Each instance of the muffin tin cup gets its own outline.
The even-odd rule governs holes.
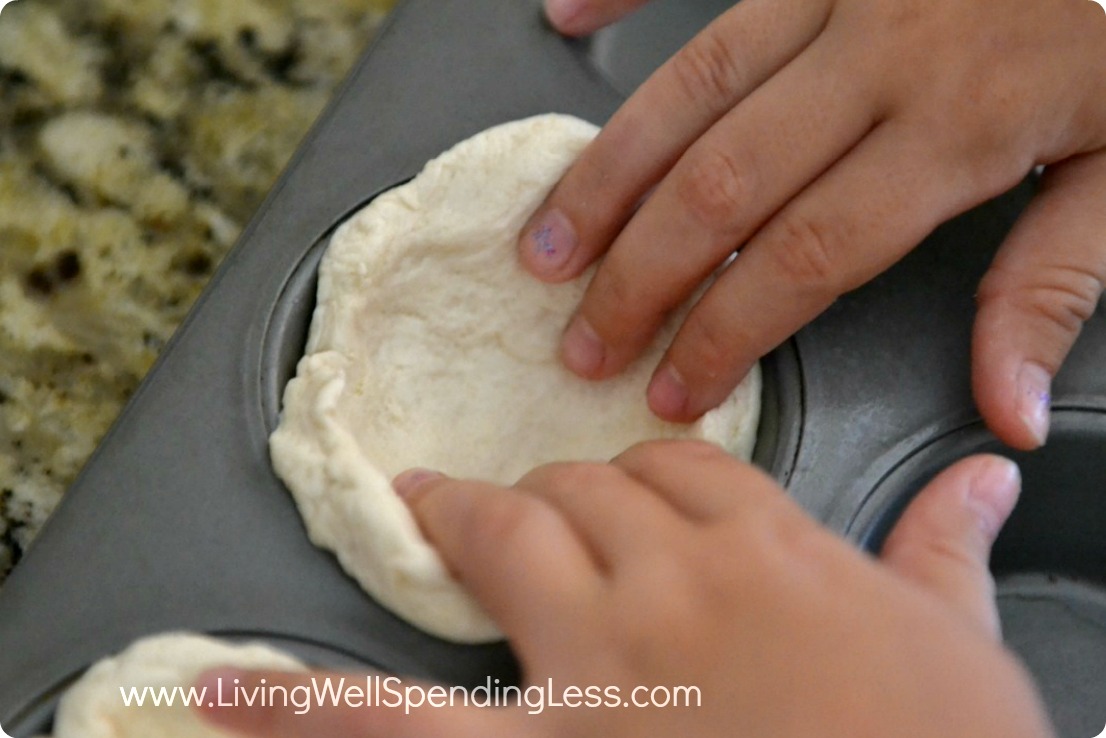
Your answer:
[[[545,112],[570,113],[601,125],[618,106],[629,88],[682,42],[667,19],[680,12],[684,37],[721,11],[718,0],[658,0],[636,16],[632,34],[618,26],[588,42],[562,40],[541,21],[539,0],[409,0],[400,6],[316,126],[161,358],[0,593],[0,725],[19,738],[45,730],[59,690],[88,665],[152,633],[179,630],[260,638],[322,666],[369,668],[458,684],[517,681],[518,669],[507,645],[465,646],[444,642],[412,628],[379,606],[342,572],[332,555],[311,546],[291,496],[272,472],[266,442],[278,416],[282,389],[303,349],[313,303],[318,261],[333,229],[375,195],[414,176],[425,162],[466,137],[496,124]],[[978,422],[969,393],[968,349],[976,283],[1034,188],[1028,182],[938,229],[918,250],[889,272],[843,299],[764,360],[764,405],[755,458],[814,518],[862,543],[873,540],[879,525],[905,499],[893,484],[923,453]],[[1096,315],[1054,386],[1058,406],[1094,414],[1106,408],[1106,324]],[[1017,605],[1051,572],[1036,560],[1012,573],[1002,605],[1032,646],[1046,615]],[[1045,693],[1061,726],[1067,710],[1106,713],[1106,704],[1079,705],[1045,683]],[[1059,575],[1095,603],[1099,590],[1063,569]],[[1042,456],[1046,468],[1084,463],[1085,459]],[[1055,444],[1066,438],[1066,411],[1057,414]],[[1069,643],[1092,652],[1073,630]],[[1050,643],[1070,638],[1063,630],[1050,633]],[[631,52],[649,47],[638,63]]]
[[[1099,733],[1106,699],[1106,554],[1106,410],[1065,406],[1054,411],[1049,441],[1040,452],[1016,453],[1002,447],[979,422],[960,428],[913,450],[873,490],[848,527],[847,535],[868,550],[876,553],[912,498],[940,471],[960,459],[978,453],[1002,454],[1014,459],[1022,470],[1023,488],[1020,500],[993,547],[991,566],[1005,643],[1021,657],[1040,687],[1061,736],[1091,736]]]
[[[277,427],[284,388],[295,375],[297,363],[303,355],[316,302],[318,266],[339,223],[306,251],[280,291],[280,295],[270,315],[262,348],[262,365],[259,374],[263,423],[256,429],[264,436],[255,440],[261,445]],[[764,358],[762,365],[761,415],[752,461],[774,477],[785,486],[792,471],[801,434],[802,416],[802,396],[801,373],[797,348],[789,341]]]

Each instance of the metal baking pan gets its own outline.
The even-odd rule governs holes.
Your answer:
[[[423,163],[460,140],[497,123],[550,111],[572,113],[601,125],[645,75],[729,3],[712,0],[656,2],[626,22],[584,42],[561,39],[542,22],[538,0],[409,0],[399,7],[314,129],[180,330],[0,593],[0,723],[18,738],[48,730],[59,691],[89,664],[147,634],[179,629],[266,640],[324,666],[360,665],[463,684],[482,684],[485,678],[517,679],[517,667],[505,645],[456,646],[423,634],[381,609],[342,572],[332,556],[310,545],[290,497],[270,468],[266,440],[278,414],[280,390],[302,348],[314,295],[315,265],[333,227],[377,194],[414,176]],[[756,456],[810,513],[863,546],[874,548],[912,493],[941,466],[973,450],[998,448],[981,426],[970,398],[968,353],[974,289],[994,250],[1033,191],[1030,181],[938,229],[921,248],[883,276],[843,299],[766,360],[765,410]],[[1106,320],[1099,311],[1055,384],[1055,433],[1046,450],[1025,458],[1025,498],[996,548],[995,565],[1007,638],[1038,678],[1062,735],[1081,738],[1097,733],[1106,713],[1106,493]]]

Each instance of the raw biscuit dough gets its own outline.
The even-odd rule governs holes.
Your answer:
[[[516,242],[519,229],[598,130],[593,125],[566,115],[545,115],[497,126],[465,141],[429,163],[417,178],[376,198],[336,230],[320,267],[317,305],[305,354],[285,392],[281,422],[270,443],[274,468],[293,493],[313,543],[334,552],[346,571],[382,604],[415,625],[439,637],[460,642],[484,642],[501,636],[482,609],[452,580],[391,485],[392,477],[411,466],[509,484],[536,465],[557,460],[607,460],[643,439],[688,437],[711,440],[742,459],[750,457],[759,414],[760,380],[757,369],[715,410],[690,427],[662,422],[650,413],[644,398],[648,379],[686,310],[676,315],[650,351],[624,374],[602,382],[587,382],[564,369],[556,357],[559,336],[591,277],[591,272],[568,284],[545,285],[524,272],[517,262]]]
[[[139,640],[119,654],[96,663],[66,692],[59,704],[54,723],[54,738],[233,738],[230,733],[216,729],[203,722],[190,708],[179,703],[169,706],[124,707],[119,688],[188,689],[205,670],[222,666],[302,672],[307,667],[298,660],[263,644],[234,644],[195,634],[179,632],[158,635]],[[224,688],[223,699],[231,700],[232,684]],[[214,700],[216,695],[208,695],[208,701]]]

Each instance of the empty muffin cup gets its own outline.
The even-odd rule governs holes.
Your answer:
[[[1093,409],[1068,408],[1054,411],[1048,445],[1033,453],[1013,453],[1003,447],[979,424],[960,429],[914,451],[876,487],[849,526],[849,534],[870,551],[878,551],[891,528],[914,495],[941,470],[961,458],[976,453],[999,453],[1014,459],[1022,469],[1023,489],[1018,505],[994,545],[991,562],[1004,641],[1021,658],[1037,682],[1060,735],[1076,737],[1098,735],[1106,718],[1106,557],[1106,413]]]

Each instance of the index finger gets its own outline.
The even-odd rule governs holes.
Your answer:
[[[571,622],[569,615],[590,607],[601,587],[601,574],[584,545],[562,515],[537,497],[491,484],[442,478],[428,479],[405,491],[405,498],[422,531],[460,583],[474,596],[517,649],[524,661],[536,651],[559,647],[560,629],[549,627],[550,622]]]
[[[736,104],[796,57],[820,33],[828,14],[827,0],[744,0],[716,20],[656,72],[613,116],[522,229],[518,254],[523,267],[543,281],[558,282],[574,278],[605,253],[647,192],[669,171],[686,149]]]

